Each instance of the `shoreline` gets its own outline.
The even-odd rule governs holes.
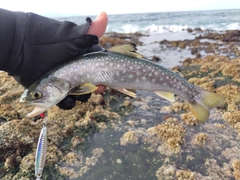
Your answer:
[[[122,33],[110,32],[105,35],[100,41],[100,45],[105,48],[115,45],[132,42],[137,45],[138,52],[146,57],[146,58],[151,60],[153,56],[159,57],[162,61],[160,63],[163,67],[172,68],[181,64],[186,58],[205,57],[208,55],[213,55],[226,56],[230,58],[240,57],[240,51],[238,47],[240,44],[240,31],[236,30],[231,30],[223,31],[219,32],[211,30],[202,30],[199,28],[194,29],[185,29],[179,32],[169,32],[158,34],[126,33]],[[104,41],[109,41],[107,46]]]

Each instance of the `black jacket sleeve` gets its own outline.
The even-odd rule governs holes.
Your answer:
[[[13,12],[2,9],[0,9],[0,25],[1,23],[0,30],[0,70],[8,71],[12,69],[12,67],[19,63],[19,59],[23,58],[22,57],[22,48],[24,39],[24,35],[26,23],[27,15],[26,13],[18,12],[13,13]]]
[[[98,39],[97,36],[85,34],[91,25],[91,19],[87,17],[87,22],[84,24],[79,26],[74,23],[66,21],[63,22],[59,21],[32,13],[14,12],[2,9],[0,9],[0,69],[9,73],[9,75],[14,76],[17,81],[25,87],[29,86],[41,76],[51,69],[64,62],[87,52],[89,48],[98,43]]]

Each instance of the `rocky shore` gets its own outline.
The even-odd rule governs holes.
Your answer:
[[[104,94],[93,94],[87,103],[79,103],[72,110],[64,111],[55,106],[48,111],[48,148],[45,168],[42,179],[82,179],[86,180],[101,179],[186,179],[240,179],[240,112],[239,108],[240,102],[240,52],[239,48],[240,42],[240,31],[236,30],[221,32],[216,32],[208,30],[204,31],[199,29],[187,29],[183,31],[196,38],[193,39],[155,41],[151,43],[159,51],[167,53],[176,51],[176,58],[182,61],[172,65],[172,70],[178,73],[190,82],[207,90],[218,93],[227,100],[211,111],[211,115],[208,121],[203,124],[199,123],[189,111],[186,103],[179,98],[172,104],[148,92],[138,92],[135,100],[124,95],[109,89]],[[24,90],[14,79],[1,71],[0,76],[0,152],[0,179],[35,179],[34,172],[34,161],[37,142],[42,125],[41,117],[31,118],[24,117],[32,108],[18,103],[19,99]],[[109,33],[100,39],[100,45],[105,48],[129,42],[137,44],[141,54],[151,49],[140,39],[148,37],[148,35],[138,33],[130,34]],[[167,63],[168,59],[163,59],[159,54],[147,53],[149,59],[161,64]],[[179,55],[183,50],[188,52],[190,56],[183,57]]]

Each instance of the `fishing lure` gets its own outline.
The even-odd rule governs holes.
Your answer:
[[[45,163],[46,158],[47,146],[47,130],[46,123],[47,117],[44,116],[44,113],[40,113],[42,114],[40,115],[43,119],[43,126],[41,131],[40,134],[38,142],[37,147],[35,158],[35,176],[38,178],[35,180],[40,180],[41,178]]]

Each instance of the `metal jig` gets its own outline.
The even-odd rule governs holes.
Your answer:
[[[37,147],[35,158],[35,176],[38,178],[35,180],[40,180],[42,175],[45,163],[47,150],[47,129],[46,125],[47,117],[46,117],[43,112],[40,116],[43,118],[43,123],[42,130],[41,130],[38,142]]]

